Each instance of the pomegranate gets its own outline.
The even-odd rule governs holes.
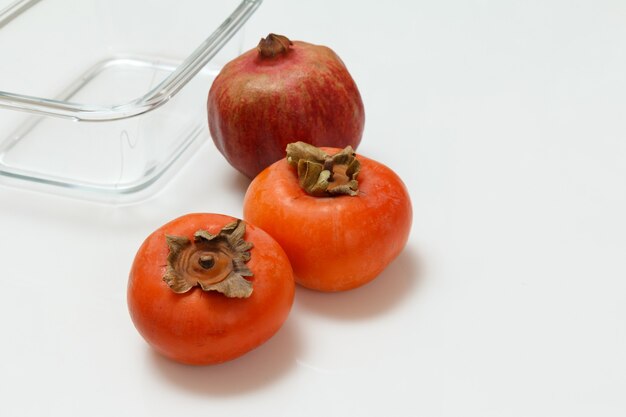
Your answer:
[[[215,145],[232,166],[250,178],[254,177],[262,170],[274,162],[283,158],[287,144],[300,140],[316,146],[326,146],[340,148],[351,146],[356,149],[361,140],[364,124],[364,109],[360,94],[354,81],[341,60],[330,48],[299,41],[291,41],[283,35],[270,34],[261,40],[256,49],[248,51],[225,65],[214,81],[209,91],[207,105],[209,129]]]

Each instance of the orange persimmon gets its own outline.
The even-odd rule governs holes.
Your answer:
[[[390,168],[371,159],[358,155],[349,147],[343,150],[332,148],[316,148],[301,141],[287,146],[287,158],[278,161],[261,172],[250,184],[244,199],[244,219],[266,231],[283,247],[292,265],[296,282],[308,288],[323,291],[342,291],[360,286],[374,279],[399,255],[407,242],[412,222],[412,209],[409,194],[403,182]]]
[[[287,317],[293,303],[294,283],[292,268],[282,248],[263,230],[232,217],[216,214],[194,213],[175,219],[155,231],[143,242],[136,255],[130,272],[127,294],[129,312],[137,330],[156,351],[178,362],[197,365],[220,363],[242,355],[263,343],[278,331]]]

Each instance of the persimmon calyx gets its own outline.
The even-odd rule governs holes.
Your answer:
[[[354,196],[358,195],[358,182],[356,178],[360,170],[360,164],[352,147],[348,146],[341,151],[331,156],[319,148],[304,142],[296,142],[287,145],[286,151],[288,163],[297,168],[297,172],[300,186],[310,195],[318,197],[341,195],[347,195]]]
[[[244,240],[245,224],[241,219],[224,226],[218,234],[214,235],[205,230],[197,230],[192,241],[186,237],[166,235],[166,241],[170,250],[167,260],[167,267],[163,279],[175,293],[184,293],[199,285],[205,291],[217,291],[230,298],[248,298],[252,293],[252,283],[243,277],[254,275],[246,265],[250,258],[250,250],[254,245]]]

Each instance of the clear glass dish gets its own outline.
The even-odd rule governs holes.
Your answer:
[[[241,41],[231,40],[260,4],[261,0],[227,1],[163,0],[156,2],[145,0],[17,0],[0,12],[0,128],[0,182],[40,188],[92,199],[115,201],[131,199],[157,188],[153,184],[163,182],[173,164],[183,162],[206,129],[206,97],[212,81],[223,64],[242,51]]]

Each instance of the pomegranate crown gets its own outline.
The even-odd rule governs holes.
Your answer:
[[[283,55],[289,52],[290,46],[294,44],[285,36],[271,33],[265,38],[262,38],[259,42],[257,49],[261,57],[266,58],[274,58],[278,56]]]

